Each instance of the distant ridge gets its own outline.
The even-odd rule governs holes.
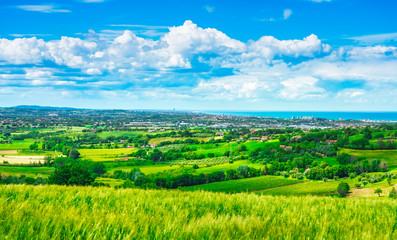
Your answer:
[[[89,110],[87,109],[74,108],[68,107],[55,107],[49,106],[31,105],[17,105],[19,106],[7,107],[9,108],[24,109],[28,109],[45,110]]]

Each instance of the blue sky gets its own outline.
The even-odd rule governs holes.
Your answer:
[[[243,110],[374,111],[397,111],[397,34],[396,1],[374,0],[286,0],[261,1],[251,0],[242,1],[180,0],[157,1],[95,0],[44,1],[37,0],[2,0],[0,4],[0,98],[0,106],[10,106],[26,104],[95,108],[217,110]]]

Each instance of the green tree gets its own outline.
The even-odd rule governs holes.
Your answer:
[[[392,183],[392,178],[388,177],[390,178],[387,178],[387,181],[389,185],[390,187]]]
[[[349,191],[350,189],[350,185],[349,187],[348,183],[344,182],[342,182],[338,185],[337,190],[341,197],[345,197],[346,195]]]
[[[95,179],[91,174],[87,167],[83,165],[80,163],[67,163],[65,164],[64,164],[58,168],[51,174],[49,178],[49,183],[51,184],[62,185],[78,185],[82,186],[91,185],[94,181]]]
[[[389,198],[393,198],[396,199],[397,197],[397,189],[394,187],[393,187],[390,192],[389,194]]]
[[[31,144],[29,147],[31,151],[34,151],[38,149],[38,145],[35,141],[35,143]]]
[[[76,159],[80,157],[80,153],[75,149],[71,149],[70,151],[69,149],[68,156],[70,158]]]
[[[374,193],[377,194],[378,194],[379,198],[382,192],[382,189],[378,188],[376,189],[375,189]]]

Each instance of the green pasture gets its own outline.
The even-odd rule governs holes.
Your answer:
[[[25,167],[5,166],[0,166],[0,172],[1,174],[10,175],[17,175],[15,176],[25,175],[31,177],[35,177],[40,174],[41,175],[44,177],[48,177],[54,170],[54,168],[50,167]]]
[[[332,193],[336,192],[338,186],[341,181],[348,182],[351,188],[355,187],[354,183],[358,183],[357,177],[356,179],[330,180],[326,182],[320,181],[313,181],[301,183],[293,185],[286,186],[270,189],[265,190],[256,192],[257,194],[272,195],[319,195]]]
[[[370,159],[376,159],[385,160],[387,164],[388,167],[397,167],[397,150],[360,150],[346,149],[342,149],[341,148],[340,153],[346,153],[350,155],[360,157],[364,157]]]
[[[181,190],[185,190],[192,191],[200,190],[216,192],[235,193],[251,191],[256,191],[271,188],[294,184],[302,182],[303,181],[291,178],[286,178],[278,176],[273,176],[267,175],[269,176],[264,176],[234,180],[205,184],[181,188]]]
[[[176,165],[171,165],[159,164],[157,164],[155,165],[134,166],[123,166],[112,168],[108,168],[107,172],[112,173],[117,170],[127,171],[128,172],[135,168],[139,168],[144,174],[149,174],[167,171],[168,170],[178,169],[182,166]]]
[[[125,157],[126,154],[129,154],[135,151],[136,151],[136,149],[130,148],[118,148],[114,149],[79,149],[82,158],[86,159],[90,159],[94,161],[99,161],[103,162],[108,161],[116,161],[114,160],[122,157]]]
[[[27,139],[23,140],[16,140],[14,141],[10,144],[0,144],[0,150],[14,150],[29,149],[29,146],[33,144],[36,141],[41,141],[39,140],[30,139]],[[40,142],[38,143],[39,149],[41,149],[41,145]]]
[[[171,131],[161,132],[150,132],[139,130],[135,131],[104,131],[96,134],[100,137],[100,138],[105,139],[109,137],[122,137],[120,136],[133,137],[139,135],[153,135],[165,133],[169,132]]]
[[[338,162],[336,157],[327,157],[325,158],[318,158],[317,161],[320,162],[325,162],[329,164],[330,166],[339,165],[339,162]]]
[[[149,140],[149,144],[152,144],[157,145],[162,142],[166,141],[170,141],[172,142],[178,140],[183,141],[187,139],[194,139],[200,141],[204,141],[204,142],[208,141],[211,137],[162,137],[160,138],[153,138]]]
[[[110,187],[114,187],[120,185],[124,183],[124,180],[111,178],[106,178],[98,177],[100,178],[96,178],[95,181],[96,182],[107,184],[109,184]]]

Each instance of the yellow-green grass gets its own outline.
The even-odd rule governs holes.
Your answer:
[[[44,177],[48,177],[54,170],[54,168],[48,167],[25,167],[5,166],[0,166],[0,172],[1,174],[18,176],[23,175],[31,177],[36,177],[37,175],[41,175]]]
[[[181,188],[181,190],[186,190],[191,191],[200,190],[216,192],[235,193],[251,191],[255,191],[267,189],[277,187],[294,184],[302,182],[303,181],[291,178],[286,178],[278,176],[261,176],[259,177],[249,178],[234,180],[205,184]]]
[[[1,185],[0,190],[0,239],[125,239],[397,239],[397,201],[386,198],[366,199],[358,198],[346,199],[305,196],[300,197],[288,196],[261,196],[253,194],[231,194],[203,192],[187,192],[175,190],[151,190],[102,188],[84,187],[3,185]]]
[[[388,167],[397,167],[397,150],[360,150],[346,149],[342,149],[341,148],[340,153],[346,153],[353,156],[369,158],[384,160],[386,161]]]
[[[115,161],[115,159],[119,159],[122,155],[129,154],[135,151],[136,151],[136,149],[128,148],[119,148],[115,149],[79,149],[82,158],[86,159],[90,159],[94,161],[103,161],[101,162],[108,161]]]
[[[14,141],[10,144],[0,144],[0,150],[16,150],[29,149],[29,146],[33,144],[36,141],[40,141],[38,140],[30,139],[27,139],[23,140],[16,140]],[[41,149],[41,145],[39,142],[38,147],[39,145],[39,149]]]
[[[113,187],[118,186],[124,183],[124,180],[111,178],[105,178],[99,177],[95,179],[95,182],[103,183],[105,184],[109,184],[110,187]]]

